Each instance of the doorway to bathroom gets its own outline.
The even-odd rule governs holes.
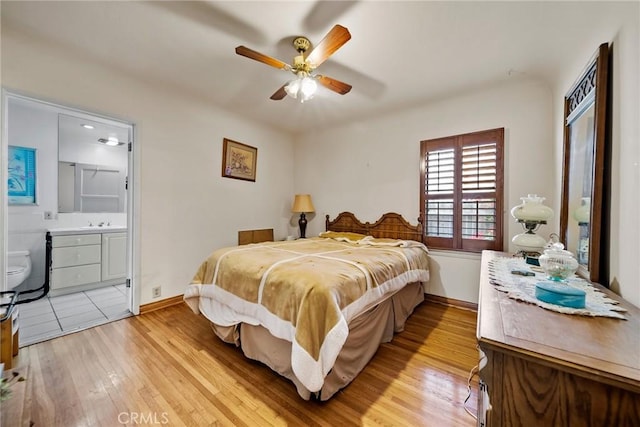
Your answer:
[[[9,166],[3,173],[2,191],[8,192],[7,205],[2,206],[5,216],[3,250],[7,255],[28,252],[31,265],[30,274],[14,289],[26,303],[19,304],[19,338],[21,347],[133,315],[138,313],[139,306],[134,269],[133,238],[134,234],[134,127],[133,123],[9,92],[3,90],[3,133],[2,152],[7,154]],[[29,179],[33,188],[31,200],[13,197],[18,192],[10,180],[21,173],[21,149],[34,153]],[[5,256],[3,270],[8,272],[15,257]]]

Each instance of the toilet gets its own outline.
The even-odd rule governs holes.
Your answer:
[[[8,257],[7,282],[8,290],[12,290],[24,282],[31,273],[32,265],[29,251],[16,251],[12,252],[8,252]]]

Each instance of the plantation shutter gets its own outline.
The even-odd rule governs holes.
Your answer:
[[[422,216],[425,220],[424,234],[427,245],[434,248],[456,249],[471,251],[480,251],[484,249],[502,250],[502,178],[503,172],[502,161],[503,129],[492,130],[421,142],[423,169],[421,185]]]

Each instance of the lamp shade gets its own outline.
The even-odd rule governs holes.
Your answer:
[[[310,194],[296,194],[295,197],[292,209],[292,212],[301,213],[310,212],[314,212],[314,207],[311,198]]]
[[[299,72],[297,78],[289,82],[285,87],[285,91],[291,98],[298,99],[302,102],[309,100],[313,97],[317,89],[317,83],[315,79],[304,72]]]
[[[534,222],[547,221],[553,217],[553,210],[547,206],[543,205],[544,197],[539,197],[534,194],[530,194],[526,197],[521,197],[522,202],[523,203],[511,209],[511,215],[517,220]]]
[[[580,224],[588,224],[590,221],[590,197],[582,197],[582,204],[574,211],[573,216],[576,221]]]

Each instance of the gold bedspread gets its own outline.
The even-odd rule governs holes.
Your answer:
[[[275,336],[292,342],[292,367],[295,374],[310,391],[321,389],[324,378],[331,368],[348,334],[348,321],[391,295],[408,283],[428,280],[428,260],[426,247],[419,242],[366,238],[355,244],[326,238],[312,238],[286,242],[270,242],[218,249],[203,262],[185,293],[185,300],[195,312],[201,312],[212,322],[224,326],[245,322],[265,327]]]

